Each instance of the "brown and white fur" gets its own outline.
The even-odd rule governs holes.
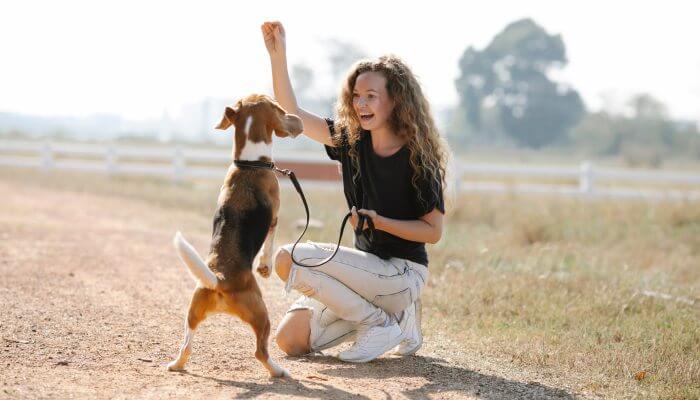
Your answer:
[[[237,316],[253,328],[257,341],[255,356],[265,367],[273,377],[289,376],[288,372],[270,358],[267,347],[270,328],[268,313],[258,285],[252,271],[253,260],[262,246],[257,270],[265,279],[270,275],[272,250],[279,206],[279,187],[275,172],[268,169],[239,169],[232,163],[220,191],[213,223],[213,232],[208,259],[203,260],[192,246],[177,231],[173,243],[197,284],[190,303],[185,325],[185,337],[177,358],[168,365],[168,370],[183,370],[191,352],[192,340],[196,327],[211,313],[227,313]],[[222,120],[216,128],[224,130],[235,125],[235,136],[233,154],[235,160],[258,160],[271,161],[272,134],[282,137],[299,135],[304,127],[297,116],[288,114],[270,97],[263,95],[251,95],[235,103],[234,108],[226,107]]]

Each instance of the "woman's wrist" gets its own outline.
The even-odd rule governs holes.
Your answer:
[[[386,218],[378,214],[376,214],[376,216],[372,219],[375,229],[380,230],[384,230],[385,226]]]
[[[287,64],[287,60],[285,52],[281,54],[277,54],[277,55],[270,54],[270,61],[273,66],[276,65],[285,65]]]

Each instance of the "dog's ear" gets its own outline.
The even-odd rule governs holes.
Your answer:
[[[280,137],[284,137],[288,136],[295,137],[299,135],[303,130],[303,123],[301,119],[297,116],[293,114],[285,114],[281,119],[281,127],[274,127],[275,134]]]
[[[237,114],[237,110],[230,107],[226,107],[224,114],[221,121],[215,128],[217,129],[224,130],[228,129],[231,125],[235,123],[236,118]]]
[[[303,124],[301,119],[297,116],[293,114],[289,114],[276,103],[272,103],[275,109],[275,118],[272,118],[272,126],[275,133],[278,137],[286,137],[288,136],[295,137],[303,131]]]

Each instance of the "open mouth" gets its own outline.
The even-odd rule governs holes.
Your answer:
[[[364,122],[367,122],[371,120],[374,116],[374,114],[364,114],[360,115],[360,120]]]

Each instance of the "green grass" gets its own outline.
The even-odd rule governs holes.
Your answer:
[[[643,397],[697,398],[700,394],[700,214],[700,203],[591,202],[568,199],[468,196],[455,202],[444,240],[432,249],[433,290],[426,292],[426,300],[440,317],[427,319],[431,328],[449,331],[473,350],[500,357],[521,367],[559,376],[575,376],[582,383],[578,389],[615,396],[636,394]],[[645,289],[693,301],[695,305],[641,295]],[[633,375],[645,370],[645,378],[638,382]]]
[[[559,198],[482,195],[466,195],[450,202],[442,241],[429,248],[431,277],[424,293],[424,329],[432,335],[447,335],[460,344],[461,350],[493,359],[500,363],[569,383],[577,392],[592,393],[613,398],[700,398],[700,203],[620,201],[588,201]],[[220,182],[205,181],[175,185],[163,180],[135,178],[108,178],[98,175],[56,174],[0,169],[0,180],[21,182],[60,190],[83,191],[131,198],[157,205],[163,209],[187,209],[209,218],[213,213]],[[313,217],[324,222],[324,228],[310,231],[307,239],[334,242],[342,215],[346,212],[343,194],[322,190],[307,192]],[[302,205],[293,189],[283,190],[277,245],[295,239],[299,231],[293,223],[304,216]],[[670,300],[644,295],[643,290],[672,295]],[[350,244],[349,229],[344,244]]]

